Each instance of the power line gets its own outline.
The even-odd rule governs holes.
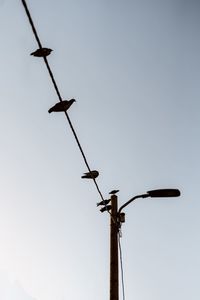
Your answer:
[[[120,240],[121,236],[121,234],[122,233],[118,232],[118,240],[119,250],[120,262],[121,274],[121,278],[122,290],[123,300],[125,300],[125,293],[124,278],[124,273],[123,262],[122,249]]]
[[[89,172],[91,172],[91,169],[88,162],[85,154],[81,145],[78,137],[74,128],[67,112],[65,110],[65,115],[72,131],[78,146],[85,163],[86,166]],[[40,40],[34,24],[29,10],[28,8],[25,0],[21,0],[28,18],[32,29],[36,40],[40,49],[42,48],[42,44]],[[47,68],[54,87],[60,102],[64,102],[63,101],[60,93],[56,82],[54,76],[47,59],[46,57],[43,57],[45,64]],[[97,190],[100,196],[104,203],[104,199],[99,187],[97,183],[95,178],[92,178],[96,187]]]
[[[91,169],[88,162],[85,154],[81,145],[78,137],[70,119],[68,114],[65,110],[64,112],[67,120],[69,124],[80,151],[83,158],[86,166],[89,172],[91,173]],[[30,12],[28,8],[25,0],[21,0],[28,18],[30,24],[36,40],[40,49],[42,49],[43,48],[32,19]],[[61,102],[63,102],[62,98],[60,93],[56,82],[52,71],[48,62],[47,58],[44,56],[43,58],[48,71],[59,100]],[[119,233],[118,236],[118,240],[120,252],[121,272],[122,283],[123,295],[123,300],[125,300],[124,284],[123,275],[123,270],[122,253]],[[105,206],[106,208],[107,206],[95,178],[92,178],[98,192]],[[106,210],[110,215],[112,220],[115,224],[116,227],[118,225],[117,224],[114,218],[107,208]]]

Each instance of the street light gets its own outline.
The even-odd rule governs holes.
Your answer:
[[[110,300],[118,300],[119,298],[118,283],[118,238],[119,228],[121,227],[121,223],[125,223],[125,213],[121,212],[124,207],[125,209],[125,207],[136,199],[140,198],[155,197],[176,197],[180,196],[180,191],[177,189],[156,189],[158,190],[153,190],[149,191],[145,194],[138,195],[132,198],[123,205],[118,209],[118,199],[116,195],[112,195],[111,198],[111,216],[110,223],[111,221],[110,234]]]

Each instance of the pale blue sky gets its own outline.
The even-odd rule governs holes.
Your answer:
[[[139,200],[126,209],[126,222],[123,226],[122,248],[123,252],[126,300],[187,300],[198,300],[200,296],[199,280],[200,274],[199,202],[200,148],[199,104],[200,46],[199,30],[200,2],[193,0],[146,0],[118,1],[76,0],[66,1],[28,0],[28,5],[43,45],[53,49],[49,61],[64,100],[74,98],[78,101],[71,107],[69,113],[91,167],[100,171],[98,182],[105,199],[112,188],[120,189],[119,203],[123,204],[133,196],[155,188],[178,187],[183,195],[177,199],[150,199]],[[0,0],[1,69],[0,76],[1,87],[0,92],[1,105],[0,126],[1,145],[0,234],[0,296],[5,300],[92,300],[109,299],[109,214],[101,214],[96,207],[99,197],[92,182],[81,180],[82,172],[87,171],[72,134],[63,114],[48,114],[48,109],[58,101],[43,61],[29,55],[37,46],[21,2]]]

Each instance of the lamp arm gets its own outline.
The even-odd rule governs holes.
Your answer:
[[[135,196],[128,201],[119,208],[118,213],[119,215],[122,210],[124,208],[128,205],[135,200],[139,198],[144,198],[149,197],[149,194],[141,194],[143,195],[139,195]]]

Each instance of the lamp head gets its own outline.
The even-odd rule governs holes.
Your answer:
[[[180,196],[181,193],[180,192],[178,189],[158,189],[156,190],[152,190],[147,192],[147,193],[149,196],[150,197],[176,197]]]

